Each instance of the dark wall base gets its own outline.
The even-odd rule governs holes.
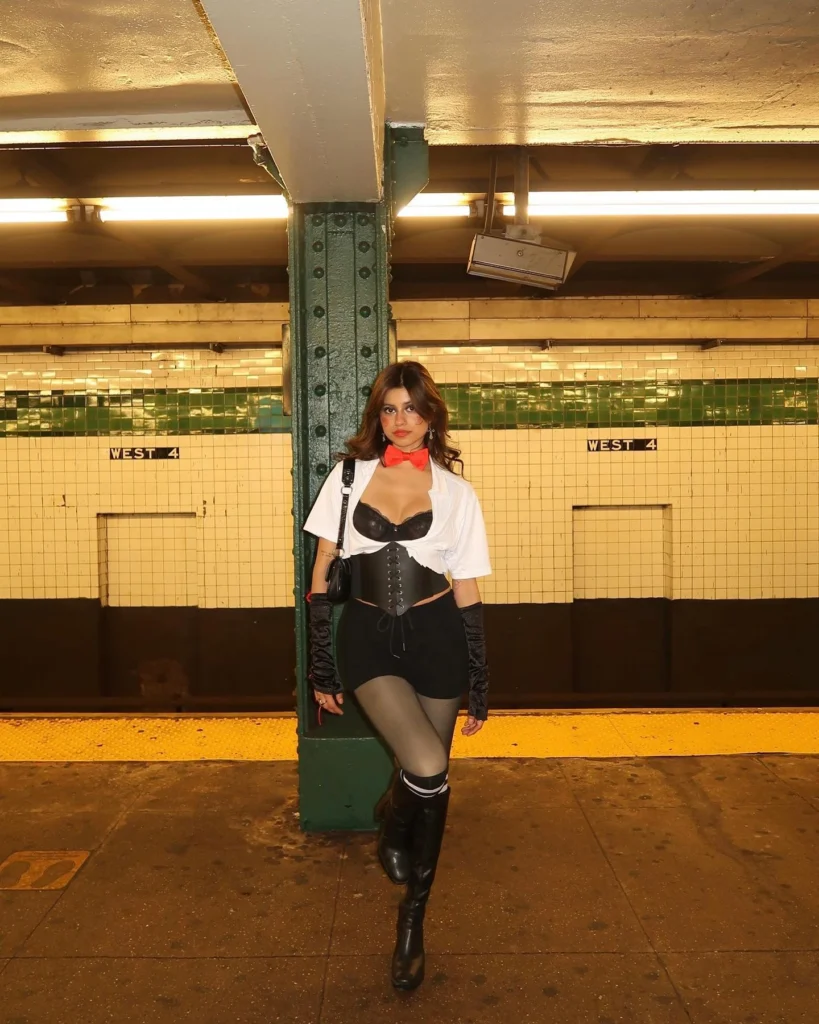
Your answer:
[[[819,680],[815,640],[819,633],[819,599],[673,601],[650,599],[610,599],[546,605],[486,606],[487,639],[491,662],[493,706],[507,708],[576,707],[819,705]]]
[[[61,695],[70,696],[78,702],[99,699],[100,623],[100,606],[97,600],[0,600],[0,647],[3,669],[0,675],[0,708],[5,707],[7,697],[36,704]]]
[[[0,600],[0,647],[4,665],[0,678],[0,710],[247,710],[290,711],[295,705],[295,654],[293,609],[104,608],[95,600]]]
[[[819,705],[815,639],[819,634],[819,599],[736,601],[633,600],[579,601],[572,604],[485,606],[491,673],[491,706],[497,709],[567,707]],[[0,601],[0,649],[4,665],[0,678],[0,710],[179,710],[290,711],[295,704],[293,609],[103,608],[93,600]]]

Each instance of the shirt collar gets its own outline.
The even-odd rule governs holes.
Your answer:
[[[440,475],[442,470],[434,460],[430,460],[430,464],[432,476],[432,485],[429,491],[441,491],[444,487],[444,485]]]

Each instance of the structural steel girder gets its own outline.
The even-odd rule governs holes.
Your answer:
[[[321,201],[381,201],[382,185],[385,102],[380,0],[245,0],[237,7],[235,0],[201,0],[204,9],[294,203]]]
[[[320,727],[307,680],[307,615],[306,598],[316,542],[299,529],[346,439],[356,433],[375,375],[391,360],[388,302],[388,240],[386,204],[310,204],[292,206],[289,225],[290,263],[293,462],[295,587],[300,795],[301,826],[307,830],[373,828],[373,808],[385,786],[391,769],[390,754],[374,737],[352,698],[347,699],[343,718],[326,715]]]

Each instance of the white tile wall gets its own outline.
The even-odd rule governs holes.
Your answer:
[[[742,378],[813,377],[819,375],[818,351],[816,345],[734,344],[704,351],[696,345],[670,344],[664,345],[560,345],[543,352],[539,345],[416,347],[401,350],[401,357],[417,359],[426,365],[438,383],[501,382],[599,381],[637,380],[656,381],[695,379],[713,380]]]
[[[501,602],[567,602],[574,596],[572,508],[578,505],[666,505],[664,550],[666,587],[677,599],[819,597],[819,426],[804,426],[468,431],[458,433],[468,476],[482,496],[496,573],[481,583],[485,600]],[[774,378],[819,376],[816,346],[735,345],[704,351],[695,346],[670,343],[662,346],[559,346],[543,352],[539,346],[419,347],[402,350],[401,356],[422,361],[439,383]],[[587,453],[588,438],[657,437],[657,452]],[[628,596],[625,588],[607,596]]]
[[[80,390],[97,386],[111,390],[153,387],[210,387],[279,386],[281,382],[281,351],[277,349],[228,349],[219,355],[200,348],[194,349],[70,351],[61,358],[38,352],[0,352],[0,390],[32,390],[38,388]]]
[[[673,536],[663,549],[673,553],[670,589],[676,599],[819,597],[819,426],[782,426],[774,427],[684,428],[617,428],[613,430],[545,430],[463,431],[454,436],[466,463],[466,474],[482,498],[495,572],[480,585],[487,602],[567,602],[573,598],[573,508],[591,505],[669,505],[666,529]],[[587,438],[627,436],[658,438],[657,452],[587,453]]]
[[[567,602],[575,595],[573,511],[577,506],[669,506],[663,521],[664,584],[676,598],[819,597],[819,426],[765,427],[462,431],[454,440],[463,448],[467,475],[482,496],[496,572],[482,583],[484,598],[494,602]],[[195,516],[197,548],[196,601],[202,607],[251,607],[293,605],[290,436],[286,435],[195,435],[172,438],[2,438],[0,447],[0,597],[97,597],[100,592],[98,515],[189,513]],[[421,358],[440,382],[819,376],[815,350],[776,346],[728,347],[707,352],[672,344],[661,347],[561,347],[545,353],[536,348],[404,349],[401,357]],[[278,352],[174,352],[80,353],[58,358],[41,354],[0,354],[0,388],[136,387],[154,380],[158,386],[228,386],[232,383],[281,383]],[[180,461],[125,463],[108,460],[110,445],[180,445]],[[657,452],[587,453],[588,437],[657,437]]]

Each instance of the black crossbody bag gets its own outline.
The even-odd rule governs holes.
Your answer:
[[[339,530],[336,553],[327,569],[325,578],[327,583],[326,598],[333,603],[342,603],[350,597],[352,568],[349,557],[343,558],[344,538],[349,501],[355,474],[355,458],[346,458],[343,463],[342,482],[342,503]]]

